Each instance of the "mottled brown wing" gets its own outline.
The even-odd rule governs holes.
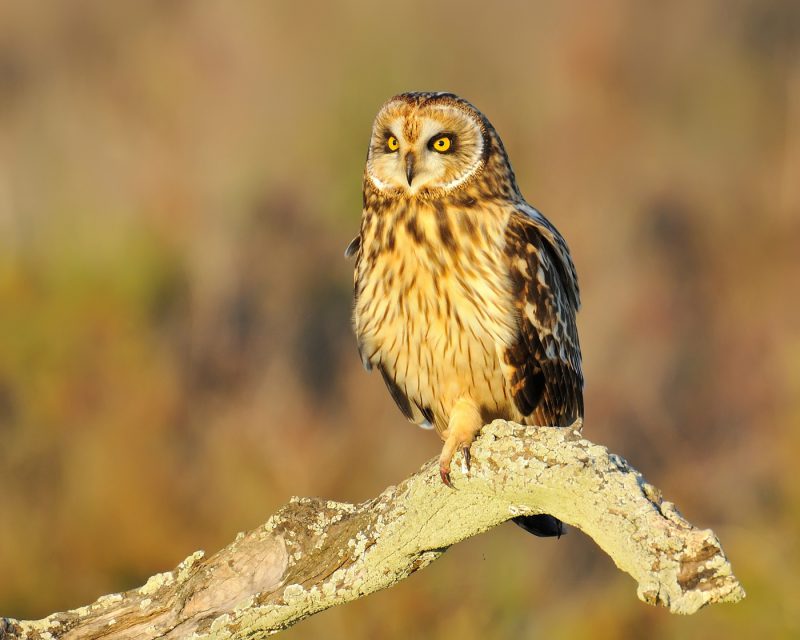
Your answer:
[[[523,209],[512,214],[506,232],[506,248],[513,291],[518,313],[518,333],[514,342],[504,354],[515,405],[533,423],[542,425],[567,426],[583,416],[583,379],[576,321],[579,299],[576,274],[566,244],[556,229],[534,209]]]

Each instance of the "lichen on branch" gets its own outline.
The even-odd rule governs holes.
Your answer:
[[[468,476],[454,464],[452,490],[440,481],[437,460],[430,460],[415,474],[375,498],[357,505],[311,498],[294,498],[261,526],[242,535],[210,558],[196,551],[172,571],[151,577],[142,588],[102,597],[91,605],[36,621],[1,620],[0,639],[21,638],[34,640],[186,638],[250,638],[271,635],[313,614],[395,584],[439,557],[448,547],[518,515],[549,513],[584,532],[638,583],[637,596],[649,604],[665,606],[673,613],[692,614],[707,604],[742,600],[744,593],[713,531],[696,528],[626,461],[570,429],[523,426],[499,420],[486,426],[472,447],[472,464]]]

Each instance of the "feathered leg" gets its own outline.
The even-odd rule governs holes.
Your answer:
[[[455,404],[451,412],[448,427],[442,434],[445,441],[439,460],[441,480],[447,485],[452,487],[450,476],[450,469],[452,458],[457,450],[461,450],[464,456],[464,463],[468,470],[470,465],[470,457],[469,448],[484,424],[477,404],[469,398],[460,398]]]

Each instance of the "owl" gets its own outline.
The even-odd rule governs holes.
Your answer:
[[[444,443],[439,458],[440,478],[451,487],[450,470],[455,453],[462,452],[464,468],[469,469],[471,444],[483,425],[497,418],[533,425],[562,427],[582,422],[583,409],[581,356],[576,324],[579,294],[575,269],[566,242],[554,226],[522,197],[502,142],[489,120],[471,104],[451,93],[417,93],[399,94],[383,104],[374,121],[363,180],[363,207],[360,231],[347,248],[346,256],[355,255],[353,321],[360,357],[367,370],[377,368],[398,408],[412,423],[435,430]],[[518,524],[538,535],[561,535],[560,521],[547,515],[519,518]]]

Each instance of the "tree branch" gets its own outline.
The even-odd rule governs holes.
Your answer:
[[[395,584],[439,557],[449,546],[520,514],[549,513],[585,532],[625,571],[638,582],[637,596],[647,603],[668,607],[672,613],[691,614],[708,603],[740,601],[745,595],[712,531],[695,528],[624,460],[568,429],[524,427],[500,420],[486,426],[472,447],[472,470],[467,478],[461,469],[453,469],[454,491],[440,481],[436,459],[427,463],[414,475],[371,500],[358,505],[308,498],[294,498],[254,531],[238,535],[234,542],[208,559],[201,550],[188,557],[173,571],[152,576],[142,588],[102,597],[91,605],[36,621],[0,620],[0,638],[53,639],[111,638],[116,639],[176,638],[249,638],[265,636],[288,627],[310,615]]]

